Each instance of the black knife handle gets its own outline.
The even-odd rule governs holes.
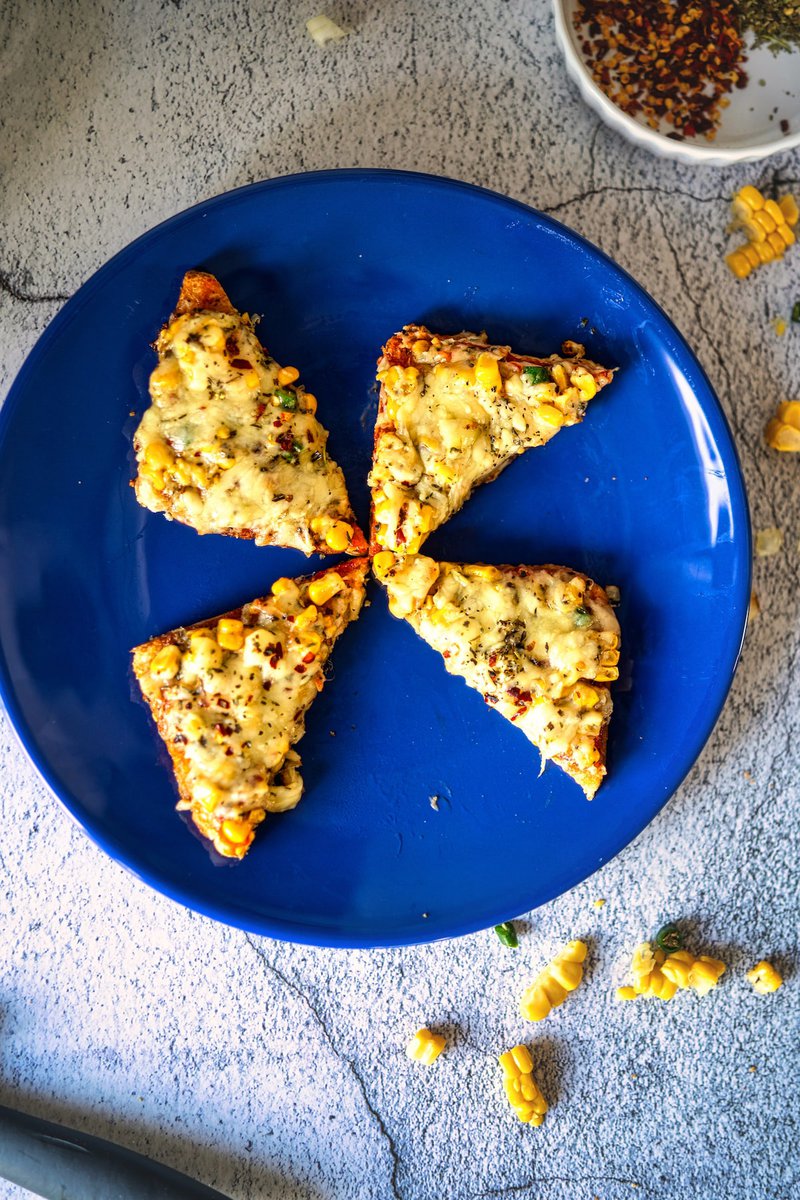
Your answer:
[[[48,1200],[230,1200],[219,1192],[198,1182],[179,1172],[114,1143],[0,1106],[0,1176]]]

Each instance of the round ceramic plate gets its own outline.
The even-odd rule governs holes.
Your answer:
[[[144,880],[180,902],[231,924],[278,937],[324,945],[367,946],[411,943],[474,931],[542,904],[590,874],[634,837],[672,795],[706,741],[728,692],[743,638],[749,594],[750,537],[745,493],[729,429],[703,371],[672,323],[629,276],[579,236],[522,204],[460,183],[401,172],[339,171],[277,179],[235,191],[178,215],[133,243],[97,272],[64,307],[30,354],[0,415],[0,673],[7,710],[30,757],[54,792],[100,845]],[[384,341],[405,323],[420,321],[442,331],[486,329],[491,340],[546,355],[568,338],[585,342],[589,356],[620,369],[580,424],[518,460],[428,541],[424,550],[437,558],[502,563],[563,563],[621,589],[622,669],[609,741],[609,775],[592,804],[556,767],[539,774],[539,755],[519,732],[485,706],[405,624],[390,617],[381,589],[334,649],[334,676],[310,711],[301,750],[306,791],[298,810],[267,820],[243,863],[220,863],[174,810],[176,794],[164,753],[130,673],[129,649],[155,634],[229,609],[267,592],[275,577],[318,569],[300,554],[197,533],[142,510],[133,499],[131,437],[147,399],[153,339],[174,305],[183,273],[192,266],[215,272],[239,309],[262,314],[259,335],[279,362],[296,364],[313,393],[364,525],[376,395],[375,360]]]

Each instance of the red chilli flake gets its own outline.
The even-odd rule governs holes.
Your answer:
[[[621,0],[579,0],[573,19],[583,54],[595,82],[615,104],[631,116],[642,117],[651,128],[658,129],[662,121],[673,128],[666,135],[677,140],[702,135],[713,141],[724,108],[729,104],[727,93],[747,85],[747,76],[742,67],[745,57],[735,2],[682,3],[671,0],[640,0],[636,3],[626,3]]]

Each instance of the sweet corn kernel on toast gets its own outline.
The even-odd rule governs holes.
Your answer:
[[[399,557],[386,550],[373,557],[373,570],[387,590],[391,613],[406,620],[429,645],[443,655],[446,669],[480,692],[487,704],[518,727],[539,750],[544,760],[553,759],[592,799],[606,774],[606,742],[613,705],[608,685],[618,677],[620,628],[604,590],[584,575],[559,566],[493,566],[437,562],[423,555]]]
[[[359,614],[364,598],[368,560],[362,557],[299,579],[278,579],[270,594],[222,617],[188,628],[175,629],[133,650],[133,671],[170,755],[179,792],[178,809],[188,810],[197,828],[226,857],[243,858],[266,814],[294,808],[301,796],[300,757],[293,748],[304,734],[304,715],[325,682],[323,668],[339,635]]]
[[[298,383],[298,369],[280,366],[258,342],[251,317],[237,312],[215,276],[192,270],[185,275],[175,311],[155,342],[159,361],[150,378],[151,407],[145,412],[134,438],[138,472],[134,485],[138,501],[146,508],[193,527],[199,533],[218,533],[311,552],[363,554],[368,547],[353,515],[342,471],[326,452],[328,434],[316,417],[317,400]]]
[[[614,372],[584,358],[584,347],[565,341],[562,355],[539,358],[514,355],[508,346],[490,345],[485,334],[435,335],[422,325],[408,325],[388,341],[377,364],[380,391],[370,483],[372,495],[371,542],[373,551],[385,549],[408,554],[417,553],[430,532],[459,510],[476,487],[495,478],[513,459],[531,447],[542,446],[563,427],[581,422],[589,401],[611,381]]]

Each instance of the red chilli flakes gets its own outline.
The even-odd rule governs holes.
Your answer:
[[[642,115],[650,127],[657,129],[662,121],[674,128],[666,136],[679,140],[701,134],[712,141],[723,110],[729,103],[725,94],[747,85],[747,76],[742,67],[744,55],[736,4],[731,2],[680,3],[669,0],[579,0],[573,19],[584,56],[596,83],[617,106],[632,116]]]

